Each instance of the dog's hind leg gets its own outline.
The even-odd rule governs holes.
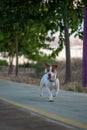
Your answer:
[[[59,84],[59,79],[57,79],[55,91],[56,97],[58,95],[60,83]]]
[[[43,96],[43,86],[40,86],[40,96]]]
[[[43,83],[41,81],[40,85],[40,89],[41,93],[40,96],[43,96],[44,87],[45,87]]]

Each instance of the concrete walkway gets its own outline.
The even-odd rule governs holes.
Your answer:
[[[40,97],[40,91],[39,87],[32,86],[27,84],[20,83],[16,83],[9,81],[4,80],[0,80],[0,100],[5,101],[5,102],[16,106],[25,109],[30,112],[30,111],[40,115],[41,116],[49,119],[58,123],[62,123],[66,125],[71,126],[74,128],[83,130],[87,130],[87,94],[77,93],[60,90],[59,95],[55,98],[54,102],[48,102],[48,99],[46,91],[43,93],[45,94],[44,97]]]

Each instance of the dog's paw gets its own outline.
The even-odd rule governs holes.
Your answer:
[[[49,102],[53,102],[53,100],[49,100]]]
[[[53,95],[53,97],[56,97],[56,95]]]
[[[43,96],[41,93],[40,96]]]

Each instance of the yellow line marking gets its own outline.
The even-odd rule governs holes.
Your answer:
[[[87,130],[87,125],[83,123],[78,122],[67,118],[65,118],[61,116],[56,115],[42,110],[29,106],[28,106],[24,104],[19,103],[9,99],[4,98],[0,98],[0,100],[2,100],[8,103],[12,104],[16,106],[21,107],[25,109],[30,110],[45,116],[49,118],[54,119],[54,120],[64,122],[64,123],[72,125],[80,128],[85,129]]]

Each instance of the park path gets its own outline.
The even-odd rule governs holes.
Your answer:
[[[48,99],[46,91],[43,93],[45,93],[44,97],[40,97],[40,91],[39,87],[30,85],[29,84],[17,83],[5,80],[0,80],[0,100],[5,102],[9,104],[16,105],[14,106],[19,107],[28,111],[34,112],[34,113],[38,115],[49,119],[56,122],[65,124],[66,125],[71,126],[75,128],[83,130],[87,130],[87,94],[72,92],[60,90],[58,95],[55,99],[54,102],[49,102]]]

